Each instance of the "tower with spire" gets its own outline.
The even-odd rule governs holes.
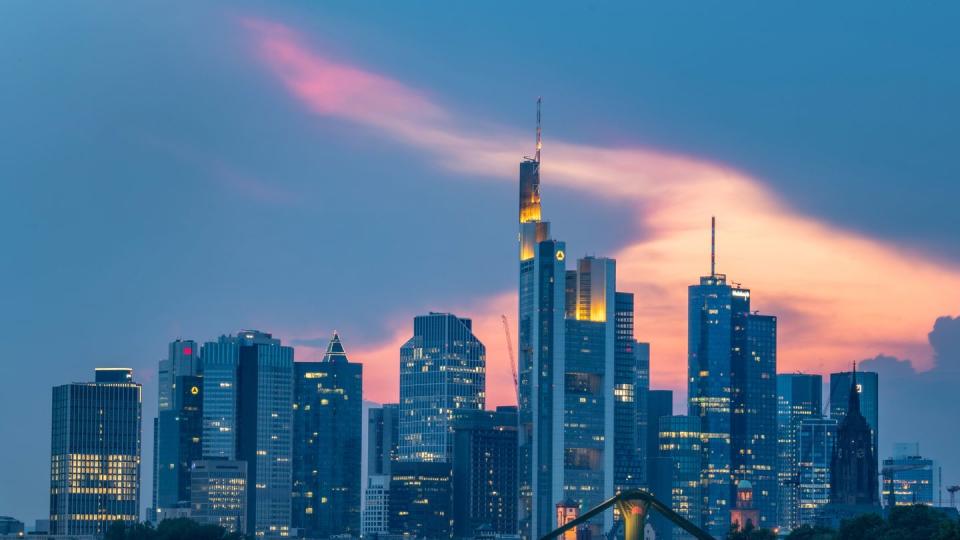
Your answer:
[[[295,363],[293,434],[294,447],[293,460],[292,524],[311,538],[324,538],[342,535],[360,536],[362,408],[362,364],[349,361],[339,334],[334,332],[320,361]]]
[[[853,506],[879,507],[879,495],[876,457],[874,453],[873,436],[870,426],[861,411],[860,394],[857,386],[856,363],[854,363],[847,411],[838,428],[837,437],[831,462],[831,504]]]

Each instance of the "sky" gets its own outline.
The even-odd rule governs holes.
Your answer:
[[[571,2],[525,4],[369,3],[46,3],[13,0],[0,3],[0,221],[6,250],[0,261],[0,324],[5,338],[0,405],[0,513],[30,522],[48,513],[50,387],[91,378],[95,366],[130,366],[144,386],[144,427],[156,413],[156,365],[173,338],[208,340],[249,327],[267,331],[296,346],[297,360],[318,360],[333,329],[339,330],[350,358],[364,363],[366,400],[396,401],[399,351],[417,313],[446,310],[471,319],[488,351],[488,406],[514,400],[501,313],[515,323],[517,170],[519,159],[534,152],[535,98],[543,96],[543,213],[572,254],[616,257],[619,289],[637,294],[637,337],[652,344],[652,386],[673,389],[681,413],[686,362],[686,288],[709,270],[709,216],[718,217],[718,270],[753,291],[753,308],[779,317],[779,371],[829,373],[858,362],[881,373],[880,455],[886,457],[895,442],[919,441],[921,452],[942,462],[944,483],[960,483],[955,425],[960,402],[950,396],[960,382],[960,167],[959,36],[954,29],[960,7],[950,2],[744,3],[739,4]],[[149,500],[150,432],[144,429],[144,500]]]

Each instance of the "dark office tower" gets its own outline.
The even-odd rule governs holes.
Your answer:
[[[856,388],[859,395],[860,410],[871,429],[874,453],[875,458],[879,461],[878,442],[879,412],[878,387],[878,374],[874,372],[856,372],[854,377],[854,372],[840,372],[830,374],[830,417],[841,423],[846,414],[849,402],[851,388]]]
[[[204,344],[201,355],[203,370],[203,457],[243,461],[247,462],[246,531],[256,536],[273,537],[289,535],[291,514],[294,351],[267,333],[252,330],[239,332],[236,336],[221,336],[217,341]]]
[[[415,317],[413,335],[400,349],[400,423],[399,459],[403,461],[450,461],[453,443],[451,422],[464,412],[485,409],[485,346],[472,334],[472,320],[445,313],[431,313]]]
[[[734,486],[739,486],[745,481],[751,485],[752,506],[759,514],[758,527],[773,528],[777,525],[777,384],[776,380],[777,330],[777,317],[752,313],[741,317],[735,317],[734,359],[732,403],[732,458]]]
[[[672,480],[672,461],[664,457],[660,449],[660,438],[659,427],[661,418],[673,416],[673,392],[669,390],[649,390],[647,395],[646,414],[648,428],[645,443],[647,490],[656,498],[669,504],[671,500]],[[662,535],[661,531],[666,531],[670,529],[669,521],[663,516],[656,512],[652,512],[649,517],[650,522],[655,531]]]
[[[379,407],[369,407],[368,412],[368,421],[367,474],[371,476],[384,475],[389,476],[391,463],[397,460],[398,456],[399,428],[399,404],[385,404]]]
[[[799,470],[800,448],[799,444],[801,423],[806,419],[821,418],[823,409],[822,398],[822,376],[796,373],[797,374],[777,374],[777,441],[778,447],[777,474],[779,486],[778,497],[778,523],[781,531],[790,531],[800,526],[800,491]]]
[[[191,499],[190,518],[201,524],[216,525],[224,528],[229,532],[245,533],[246,519],[247,470],[245,462],[215,459],[194,461],[191,473]]]
[[[116,521],[135,522],[139,520],[142,388],[132,381],[132,370],[124,368],[97,368],[94,382],[61,385],[53,388],[50,504],[50,533],[54,535],[103,535],[108,527]]]
[[[389,529],[391,534],[402,535],[431,540],[452,538],[452,488],[451,467],[449,463],[436,462],[401,461],[393,464],[389,492]]]
[[[729,531],[729,513],[738,480],[751,481],[764,527],[776,520],[776,489],[775,476],[776,454],[776,318],[750,313],[750,290],[741,288],[739,284],[728,285],[726,275],[716,273],[712,258],[710,275],[701,277],[699,284],[689,286],[688,323],[688,386],[689,414],[700,418],[704,442],[703,488],[705,501],[702,526],[714,536],[723,536]]]
[[[322,362],[295,362],[293,458],[292,526],[303,531],[307,538],[322,538],[341,535],[360,536],[362,409],[362,364],[349,362],[338,334],[334,333]]]
[[[643,343],[643,353],[634,336],[634,294],[617,292],[615,296],[615,349],[614,400],[614,482],[616,492],[640,488],[644,483],[644,465],[646,416],[643,403],[648,377],[647,369],[649,354],[649,346]]]
[[[178,340],[169,343],[167,359],[160,360],[158,378],[158,414],[154,461],[156,465],[155,508],[159,520],[172,510],[190,506],[190,471],[192,462],[202,458],[202,373],[198,346],[193,340]]]
[[[540,220],[540,163],[538,150],[536,157],[525,159],[520,167],[520,221],[518,338],[519,370],[520,534],[526,540],[538,538],[555,528],[556,503],[571,502],[586,510],[614,494],[615,395],[616,299],[616,265],[613,259],[587,257],[577,261],[576,270],[566,271],[565,243],[549,238],[549,223]],[[587,525],[594,534],[609,530],[613,524],[612,514],[607,513]]]
[[[850,377],[851,383],[848,405],[838,427],[837,438],[831,463],[831,504],[851,506],[879,506],[878,491],[877,463],[874,453],[873,431],[861,411],[860,398],[854,368],[854,377]]]
[[[477,530],[482,527],[493,534],[514,535],[517,529],[518,480],[517,467],[517,408],[512,407],[498,407],[496,411],[475,411],[454,421],[453,484],[453,512],[454,536],[458,538],[473,538]]]

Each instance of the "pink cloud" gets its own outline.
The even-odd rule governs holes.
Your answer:
[[[640,148],[610,148],[557,141],[546,138],[543,169],[545,217],[561,223],[564,217],[550,214],[550,189],[558,185],[578,190],[591,197],[632,202],[645,235],[612,255],[618,260],[619,289],[636,293],[638,338],[652,343],[653,385],[683,389],[686,370],[686,287],[708,271],[708,219],[715,214],[719,221],[719,270],[753,290],[754,310],[781,309],[779,362],[782,371],[806,370],[822,372],[846,367],[850,361],[882,353],[915,358],[920,368],[929,367],[929,349],[925,337],[937,315],[955,312],[960,298],[960,270],[917,253],[826,224],[795,211],[762,182],[729,167],[699,159]],[[479,130],[465,119],[456,125],[444,108],[422,94],[393,79],[326,58],[286,26],[251,19],[245,21],[260,61],[290,95],[317,116],[335,118],[370,128],[375,135],[409,145],[442,167],[502,181],[516,182],[517,161],[525,149],[532,149],[530,135],[495,126]],[[490,389],[491,404],[514,402],[502,389],[509,374],[501,337],[495,329],[502,311],[515,320],[513,291],[455,312],[482,322],[478,331],[488,348],[497,387]],[[387,344],[364,350],[379,364],[396,370],[399,344],[396,337]],[[395,380],[383,380],[384,388],[370,384],[371,396],[396,396]]]

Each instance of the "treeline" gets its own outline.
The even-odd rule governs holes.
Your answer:
[[[249,540],[245,536],[237,532],[229,532],[225,529],[217,525],[202,525],[188,518],[166,519],[155,528],[151,523],[145,523],[127,524],[119,521],[112,524],[105,533],[104,540]]]
[[[823,527],[813,527],[806,525],[791,532],[785,539],[790,540],[960,540],[960,521],[950,517],[944,512],[926,505],[896,506],[886,519],[876,514],[863,515],[853,519],[843,521],[839,530]],[[776,540],[776,534],[767,529],[750,529],[742,531],[734,531],[727,535],[727,540]]]

